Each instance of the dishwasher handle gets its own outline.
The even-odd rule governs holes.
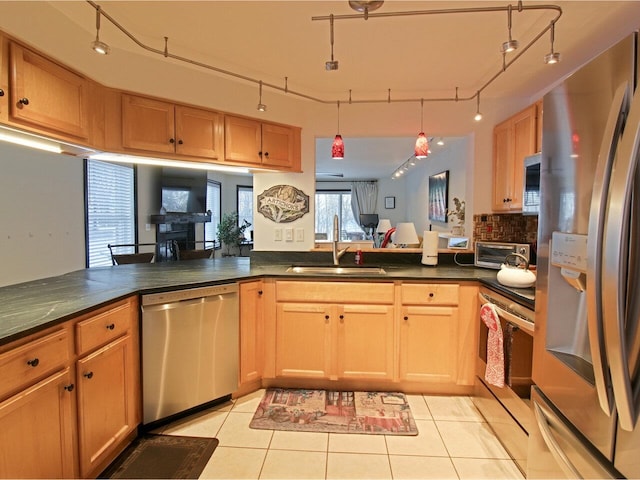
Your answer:
[[[142,306],[160,305],[165,304],[183,302],[193,300],[198,301],[203,298],[221,295],[233,294],[238,292],[239,288],[237,283],[228,283],[224,284],[189,289],[179,290],[143,295],[142,298]]]

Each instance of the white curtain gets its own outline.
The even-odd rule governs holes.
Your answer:
[[[352,210],[355,220],[359,223],[360,214],[376,214],[377,198],[377,182],[354,181],[356,182],[352,182],[351,201]]]

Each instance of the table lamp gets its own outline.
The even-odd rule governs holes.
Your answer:
[[[406,248],[410,244],[418,244],[419,240],[416,232],[414,224],[410,222],[403,223],[398,223],[396,226],[396,230],[395,234],[394,243],[402,248]]]

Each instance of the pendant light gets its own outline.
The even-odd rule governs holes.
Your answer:
[[[419,159],[423,159],[427,157],[429,152],[429,147],[427,138],[423,130],[423,105],[424,101],[421,97],[421,129],[416,142],[414,151],[415,157]]]
[[[99,39],[100,22],[101,12],[101,7],[98,5],[96,9],[96,38],[91,44],[92,49],[97,53],[103,55],[107,55],[110,51],[110,47]]]
[[[332,146],[332,159],[340,160],[344,158],[344,143],[342,138],[339,133],[340,127],[339,119],[340,105],[340,101],[337,101],[338,117],[338,132],[335,137]]]

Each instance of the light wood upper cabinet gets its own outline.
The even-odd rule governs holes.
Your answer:
[[[50,131],[57,135],[61,134],[85,140],[89,138],[89,83],[86,78],[16,43],[10,43],[10,105],[9,120],[13,123]]]
[[[222,115],[217,112],[179,105],[150,98],[126,94],[122,94],[122,142],[124,148],[154,152],[176,154],[207,158],[212,160],[221,159],[223,150]]]
[[[493,194],[493,211],[518,211],[522,209],[523,180],[524,158],[536,152],[537,148],[537,127],[536,104],[531,106],[498,125],[494,128],[493,149],[493,171],[494,175]]]
[[[296,171],[300,171],[300,129],[298,128],[268,123],[248,118],[225,115],[225,161],[234,164]]]
[[[240,385],[261,381],[264,363],[264,307],[263,294],[264,284],[262,280],[240,283],[239,287],[240,315]]]

